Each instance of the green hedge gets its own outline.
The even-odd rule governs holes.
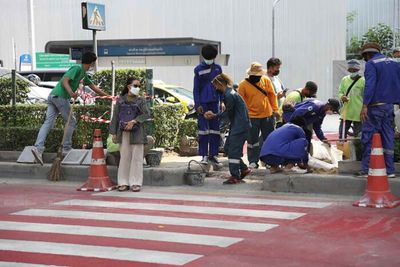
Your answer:
[[[0,150],[19,150],[25,146],[34,144],[39,130],[45,118],[47,107],[45,104],[37,105],[19,105],[14,108],[10,105],[4,106],[0,106],[0,130],[5,137],[0,145]],[[85,106],[74,105],[73,109],[77,120],[77,126],[73,138],[73,148],[82,148],[83,145],[91,146],[93,130],[97,128],[101,128],[104,144],[108,133],[108,124],[93,122],[86,122],[81,119],[81,115],[87,115],[91,117],[98,117],[111,108],[107,106]],[[52,132],[60,138],[58,139],[49,137],[46,141],[46,152],[55,152],[61,140],[64,123],[61,116],[58,116],[54,128]],[[104,119],[110,119],[109,114],[105,114]]]
[[[2,77],[1,79],[0,77],[0,105],[6,105],[11,103],[12,97],[12,79],[10,78],[6,78]],[[27,97],[27,93],[29,92],[28,83],[25,82],[17,78],[16,83],[16,102],[23,102]]]
[[[29,145],[33,145],[36,139],[39,129],[44,121],[47,107],[45,104],[33,105],[18,104],[15,108],[9,105],[0,106],[0,131],[1,135],[0,150],[20,150]],[[179,137],[184,135],[191,136],[197,136],[197,121],[192,119],[187,121],[183,119],[184,115],[183,108],[179,105],[161,105],[153,107],[154,118],[154,122],[145,124],[146,132],[154,136],[158,147],[173,148],[177,147],[179,141]],[[109,130],[109,125],[104,123],[92,122],[86,122],[81,119],[81,115],[87,115],[90,117],[98,117],[110,110],[109,106],[102,105],[86,106],[74,105],[73,109],[77,120],[77,128],[74,133],[73,140],[73,148],[81,148],[85,145],[90,147],[93,141],[93,130],[99,127],[102,131],[103,143],[105,145]],[[56,121],[54,128],[50,133],[46,141],[46,152],[56,152],[61,140],[64,123],[60,115]],[[106,114],[103,118],[110,119],[110,114]]]

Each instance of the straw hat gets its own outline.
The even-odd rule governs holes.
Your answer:
[[[250,76],[260,76],[264,75],[266,71],[262,68],[262,64],[257,62],[253,62],[250,67],[251,68],[247,69],[247,74]]]

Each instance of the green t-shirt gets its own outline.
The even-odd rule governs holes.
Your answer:
[[[302,102],[301,94],[300,93],[301,89],[297,89],[292,91],[286,96],[285,100],[285,104],[288,103],[292,104],[294,105],[299,103]]]
[[[87,75],[85,70],[84,70],[82,65],[74,65],[64,74],[62,78],[53,89],[50,94],[57,96],[62,97],[66,99],[70,99],[71,97],[63,85],[62,82],[65,77],[70,77],[69,84],[73,92],[75,93],[78,88],[80,82],[83,78],[83,81],[84,85],[89,85],[93,83],[89,78]]]
[[[347,120],[356,121],[360,121],[360,114],[362,109],[363,103],[363,99],[365,83],[365,78],[361,77],[354,85],[351,89],[348,95],[349,101],[344,104],[340,112],[341,114],[341,118]],[[348,89],[354,80],[351,79],[350,75],[343,78],[340,84],[339,89],[338,96],[340,100],[343,95],[345,95]]]

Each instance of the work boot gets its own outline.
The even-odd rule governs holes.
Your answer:
[[[218,168],[216,169],[219,169],[223,167],[223,165],[218,159],[216,156],[211,156],[210,158],[209,156],[209,161],[216,167]]]
[[[362,171],[364,170],[360,171],[354,174],[356,177],[361,178],[367,178],[368,176],[368,172],[366,171]]]
[[[243,179],[248,175],[251,174],[252,170],[248,168],[249,169],[243,170],[241,171],[240,178]]]
[[[208,157],[207,156],[203,156],[202,161],[201,159],[200,163],[206,165],[208,164]]]
[[[253,162],[249,164],[249,168],[252,169],[258,169],[259,165],[257,163]]]
[[[44,162],[43,164],[42,153],[40,153],[36,147],[35,147],[31,149],[31,151],[36,160],[36,162],[41,164],[43,167]]]

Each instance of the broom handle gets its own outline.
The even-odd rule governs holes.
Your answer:
[[[343,106],[342,121],[342,139],[345,139],[345,134],[346,130],[345,132],[346,124],[346,119],[347,107],[349,107],[344,104]]]
[[[62,147],[65,140],[66,135],[68,126],[70,122],[72,116],[73,110],[73,105],[75,104],[75,100],[73,97],[73,102],[70,106],[70,111],[68,117],[67,122],[64,127],[63,135],[61,145]]]

